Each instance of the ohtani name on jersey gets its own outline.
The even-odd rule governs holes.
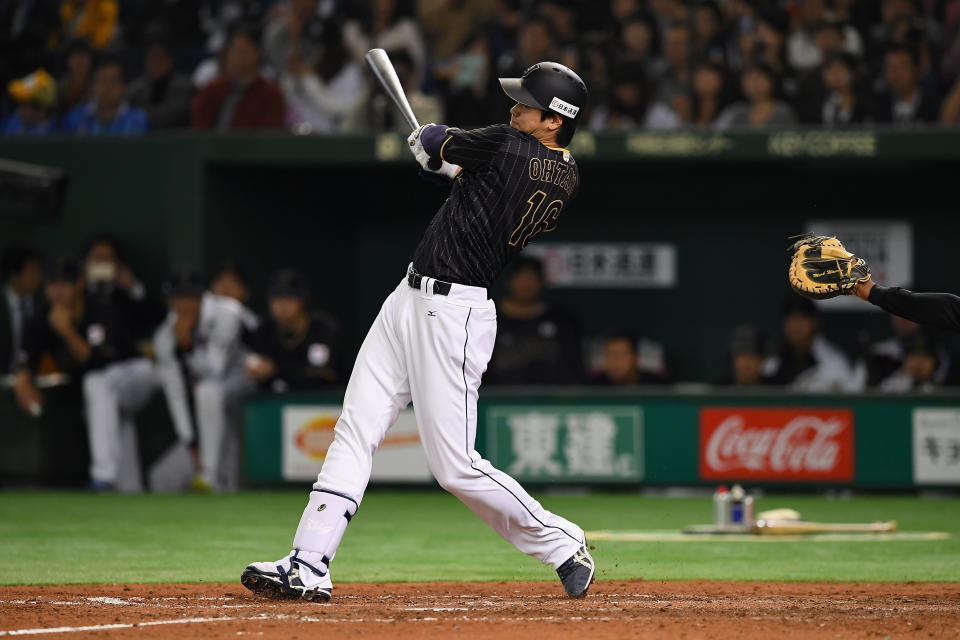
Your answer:
[[[546,158],[535,158],[530,158],[528,169],[530,179],[534,181],[539,181],[546,182],[561,186],[569,197],[572,193],[576,183],[576,172],[570,170],[570,165],[566,163]]]

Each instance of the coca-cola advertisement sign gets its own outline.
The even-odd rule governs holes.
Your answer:
[[[844,409],[740,408],[703,408],[700,413],[700,475],[702,479],[749,479],[779,481],[852,481],[854,472],[853,414],[851,410]]]

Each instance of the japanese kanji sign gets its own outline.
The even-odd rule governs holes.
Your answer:
[[[913,412],[913,470],[915,484],[938,485],[960,485],[960,409],[944,408],[916,408]]]
[[[543,405],[500,407],[491,408],[487,413],[487,455],[495,466],[521,480],[580,479],[594,481],[638,481],[643,479],[643,411],[637,407],[609,406],[588,406],[570,407]]]

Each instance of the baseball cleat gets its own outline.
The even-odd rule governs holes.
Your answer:
[[[571,597],[578,598],[585,596],[594,579],[595,569],[595,563],[585,545],[556,570],[567,594]]]
[[[269,599],[304,600],[315,602],[326,602],[331,598],[332,584],[329,574],[297,557],[295,551],[286,557],[276,562],[258,562],[248,565],[242,574],[240,580],[242,585],[255,594]]]

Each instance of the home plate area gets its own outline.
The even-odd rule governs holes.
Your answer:
[[[0,637],[221,638],[272,637],[289,639],[324,637],[403,638],[529,638],[615,638],[636,637],[693,639],[726,637],[767,639],[788,633],[790,638],[960,638],[960,584],[912,583],[901,584],[797,583],[679,581],[599,581],[582,601],[566,598],[554,582],[340,584],[331,602],[323,604],[265,601],[232,584],[0,587]]]

